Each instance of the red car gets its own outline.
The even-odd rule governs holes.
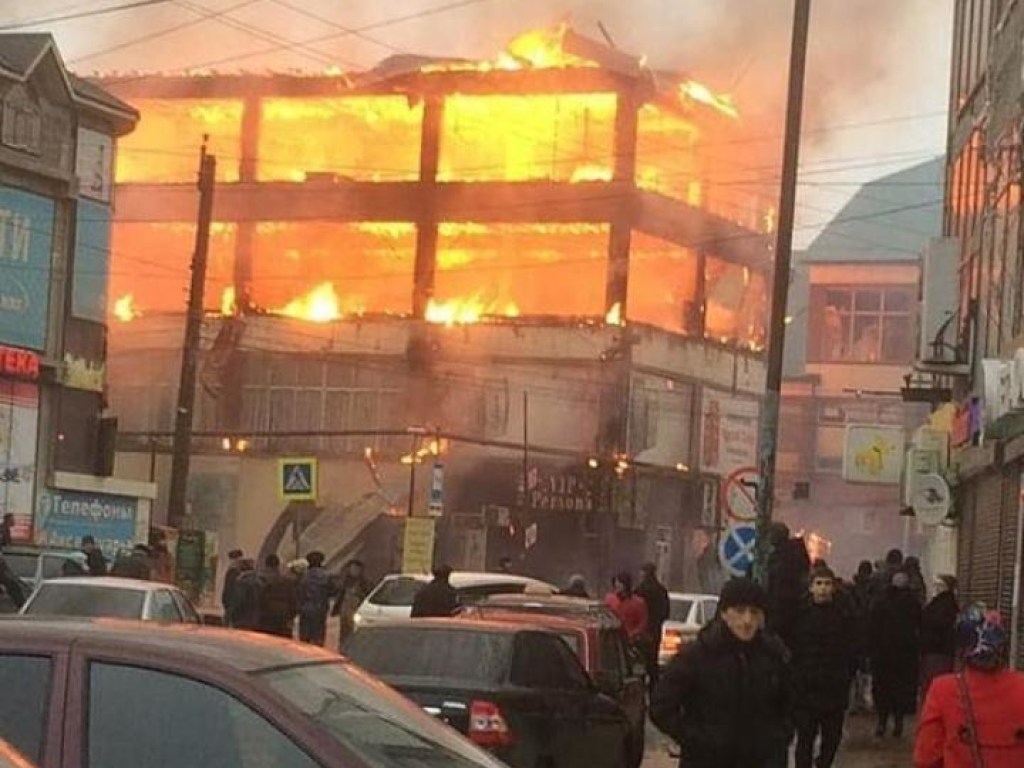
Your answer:
[[[206,628],[196,625],[157,625],[106,619],[87,620],[0,618],[0,743],[8,743],[13,753],[41,768],[386,768],[430,767],[503,768],[499,762],[345,659],[320,648],[259,634]]]
[[[601,691],[616,700],[626,714],[630,727],[630,767],[637,768],[643,760],[647,707],[645,669],[643,663],[630,650],[624,634],[617,620],[597,613],[550,613],[518,610],[513,606],[504,607],[496,605],[474,612],[477,616],[492,621],[508,622],[539,627],[558,634],[575,652],[590,676]]]

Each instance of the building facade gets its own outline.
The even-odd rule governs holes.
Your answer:
[[[67,72],[50,35],[0,35],[0,361],[0,510],[15,515],[15,539],[43,544],[77,546],[82,535],[92,533],[109,555],[147,537],[152,486],[110,478],[113,461],[112,423],[105,420],[107,292],[113,185],[112,174],[116,139],[132,130],[138,114],[124,102]]]
[[[1014,651],[1020,650],[1019,574],[1021,565],[1021,523],[1024,518],[1021,477],[1024,444],[1020,388],[1024,340],[1024,270],[1020,220],[1021,182],[1021,141],[1024,119],[1019,100],[1024,88],[1021,71],[1024,11],[1018,3],[993,0],[959,0],[955,6],[944,221],[944,233],[955,245],[954,264],[937,265],[955,286],[948,326],[935,336],[933,349],[923,349],[916,368],[929,379],[937,400],[949,400],[932,416],[932,422],[950,433],[955,504],[953,515],[959,534],[958,569],[965,599],[981,601],[1001,611],[1013,629]]]
[[[507,554],[532,573],[560,581],[576,570],[602,582],[613,570],[653,559],[676,586],[715,585],[718,478],[752,463],[763,371],[771,210],[748,186],[714,184],[718,154],[701,150],[708,137],[726,141],[737,114],[734,104],[675,75],[648,70],[640,60],[561,28],[517,39],[495,63],[396,57],[363,74],[305,76],[109,77],[102,84],[141,110],[142,124],[120,151],[114,249],[118,259],[111,342],[112,400],[124,424],[118,470],[165,483],[167,434],[172,422],[195,201],[194,177],[203,135],[218,165],[191,499],[195,525],[219,531],[223,545],[261,551],[320,545],[338,562],[358,552],[378,569],[398,567],[403,516],[426,510],[431,471],[409,478],[409,462],[428,471],[436,459],[421,453],[436,437],[444,466],[445,513],[438,524],[438,555],[462,567],[490,567]],[[276,456],[319,455],[324,498],[308,514],[280,502],[273,491]]]
[[[916,331],[921,255],[930,239],[940,235],[944,161],[940,158],[865,183],[808,248],[796,257],[790,296],[778,471],[779,515],[795,532],[803,531],[812,555],[824,558],[845,577],[853,575],[860,560],[878,561],[890,547],[900,547],[917,556],[924,554],[925,534],[905,512],[901,476],[906,442],[928,413],[927,405],[903,402],[904,378],[916,355]]]

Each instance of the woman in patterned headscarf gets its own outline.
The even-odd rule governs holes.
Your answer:
[[[919,723],[914,756],[915,768],[1016,768],[1024,765],[1024,674],[1007,668],[1009,637],[999,614],[979,606],[973,606],[961,614],[957,624],[958,672],[937,677],[930,686]]]

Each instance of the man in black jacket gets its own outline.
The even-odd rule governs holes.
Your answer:
[[[460,601],[457,591],[449,584],[452,569],[449,565],[441,565],[433,570],[433,580],[419,591],[414,599],[411,611],[411,618],[442,617],[450,617],[459,609]]]
[[[657,580],[656,567],[653,563],[645,563],[641,568],[642,578],[634,592],[646,602],[648,614],[646,631],[640,643],[649,680],[652,691],[659,678],[658,651],[661,640],[663,624],[668,620],[670,613],[670,598],[666,587]]]
[[[234,594],[234,587],[241,570],[241,562],[245,553],[240,549],[233,549],[227,554],[229,563],[225,574],[221,600],[224,610],[224,617],[225,625],[229,627],[234,626],[235,603]]]
[[[841,740],[853,671],[855,667],[854,620],[852,610],[846,610],[835,600],[836,580],[834,573],[826,567],[818,567],[811,575],[809,599],[801,607],[794,624],[791,650],[793,655],[793,673],[796,693],[795,718],[797,727],[796,768],[812,768],[814,744],[820,734],[821,740],[817,768],[831,768]]]
[[[107,575],[107,561],[92,535],[84,535],[81,540],[81,550],[85,554],[87,559],[86,563],[90,576],[103,576]]]
[[[750,579],[732,579],[721,590],[718,617],[698,634],[696,641],[684,647],[665,670],[650,702],[650,716],[655,725],[681,745],[680,768],[785,768],[791,732],[792,693],[787,649],[776,637],[762,630],[766,597],[763,589]]]

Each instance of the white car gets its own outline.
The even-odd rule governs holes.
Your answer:
[[[39,584],[19,612],[23,615],[92,618],[104,617],[170,623],[202,624],[199,614],[185,594],[175,587],[164,583],[116,577],[69,577],[46,580]]]
[[[715,617],[719,598],[715,595],[670,592],[670,616],[663,626],[659,654],[659,665],[664,666],[672,659],[685,644],[693,641],[700,630]]]
[[[431,576],[420,574],[390,574],[383,579],[368,596],[355,614],[355,622],[358,627],[384,621],[409,618],[413,601],[420,589],[432,580]],[[457,590],[464,605],[471,605],[489,596],[501,594],[518,594],[531,593],[541,595],[551,595],[557,593],[557,588],[547,583],[528,577],[502,573],[487,573],[454,571],[450,578],[451,585]]]

